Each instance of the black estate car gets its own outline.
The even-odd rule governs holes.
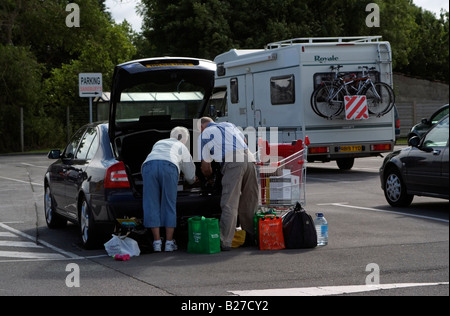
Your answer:
[[[51,228],[65,225],[69,221],[79,224],[83,246],[89,247],[97,244],[112,233],[118,219],[136,218],[142,220],[142,188],[143,184],[141,166],[154,145],[158,140],[169,137],[171,129],[176,126],[184,126],[193,132],[193,119],[200,117],[207,109],[207,104],[214,87],[215,64],[211,61],[189,58],[170,58],[166,57],[132,61],[116,66],[113,79],[111,94],[109,122],[88,124],[77,131],[63,151],[53,149],[49,154],[49,158],[58,160],[48,167],[45,177],[45,194],[44,203],[47,225]],[[177,204],[177,214],[180,221],[188,217],[197,215],[216,216],[220,215],[220,173],[216,170],[217,176],[216,181],[201,181],[191,187],[180,181]],[[203,180],[201,173],[198,166],[196,175]],[[191,152],[193,139],[191,136]]]
[[[380,171],[381,186],[384,191],[385,197],[389,204],[393,206],[406,206],[410,205],[415,195],[449,199],[449,116],[448,114],[438,122],[421,138],[417,136],[412,137],[409,141],[410,146],[394,152],[386,156]]]

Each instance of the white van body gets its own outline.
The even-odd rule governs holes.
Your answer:
[[[299,38],[268,44],[265,49],[255,50],[241,50],[233,49],[216,57],[217,70],[215,80],[215,89],[226,88],[226,100],[220,108],[216,107],[217,113],[216,121],[227,121],[239,126],[244,130],[249,127],[259,128],[265,126],[268,136],[270,128],[278,128],[278,143],[288,143],[308,136],[311,143],[308,149],[308,161],[326,161],[337,160],[340,169],[349,169],[353,166],[354,158],[373,156],[392,151],[395,141],[394,110],[380,117],[371,114],[367,120],[347,120],[344,113],[339,117],[328,119],[318,116],[311,107],[311,96],[315,88],[324,80],[335,78],[330,66],[341,65],[340,73],[353,73],[361,75],[361,66],[376,67],[369,73],[375,81],[381,81],[393,86],[391,48],[389,42],[381,41],[381,36],[366,37]],[[274,142],[268,137],[269,142]]]

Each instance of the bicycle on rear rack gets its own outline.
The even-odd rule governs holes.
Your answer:
[[[344,111],[344,97],[351,95],[366,95],[367,103],[369,113],[380,117],[386,114],[393,108],[395,101],[395,97],[393,89],[387,84],[383,82],[374,82],[369,75],[369,71],[374,70],[374,67],[369,69],[367,66],[360,66],[359,69],[362,69],[362,76],[357,78],[356,74],[351,74],[349,79],[346,74],[338,73],[342,65],[334,65],[329,68],[335,73],[333,81],[323,81],[314,91],[311,97],[311,105],[314,112],[320,116],[329,119],[339,116]]]

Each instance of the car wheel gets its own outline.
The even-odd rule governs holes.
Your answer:
[[[387,172],[385,179],[384,188],[385,198],[390,205],[396,207],[405,207],[410,205],[414,197],[413,195],[407,194],[406,187],[402,179],[400,173],[396,170],[392,169]]]
[[[46,223],[49,228],[58,228],[63,227],[67,224],[67,220],[58,215],[55,210],[55,206],[53,196],[50,187],[46,184],[44,195],[44,208]]]
[[[339,158],[335,160],[340,170],[351,170],[354,164],[355,158]]]
[[[95,225],[90,207],[86,199],[83,197],[80,204],[79,214],[80,218],[79,223],[80,221],[80,231],[83,247],[87,249],[91,249],[97,246],[97,241],[95,231]]]

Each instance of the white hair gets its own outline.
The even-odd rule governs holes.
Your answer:
[[[170,137],[178,140],[185,144],[188,142],[190,133],[189,134],[189,130],[186,128],[181,126],[176,126],[178,127],[173,128],[170,134]]]

